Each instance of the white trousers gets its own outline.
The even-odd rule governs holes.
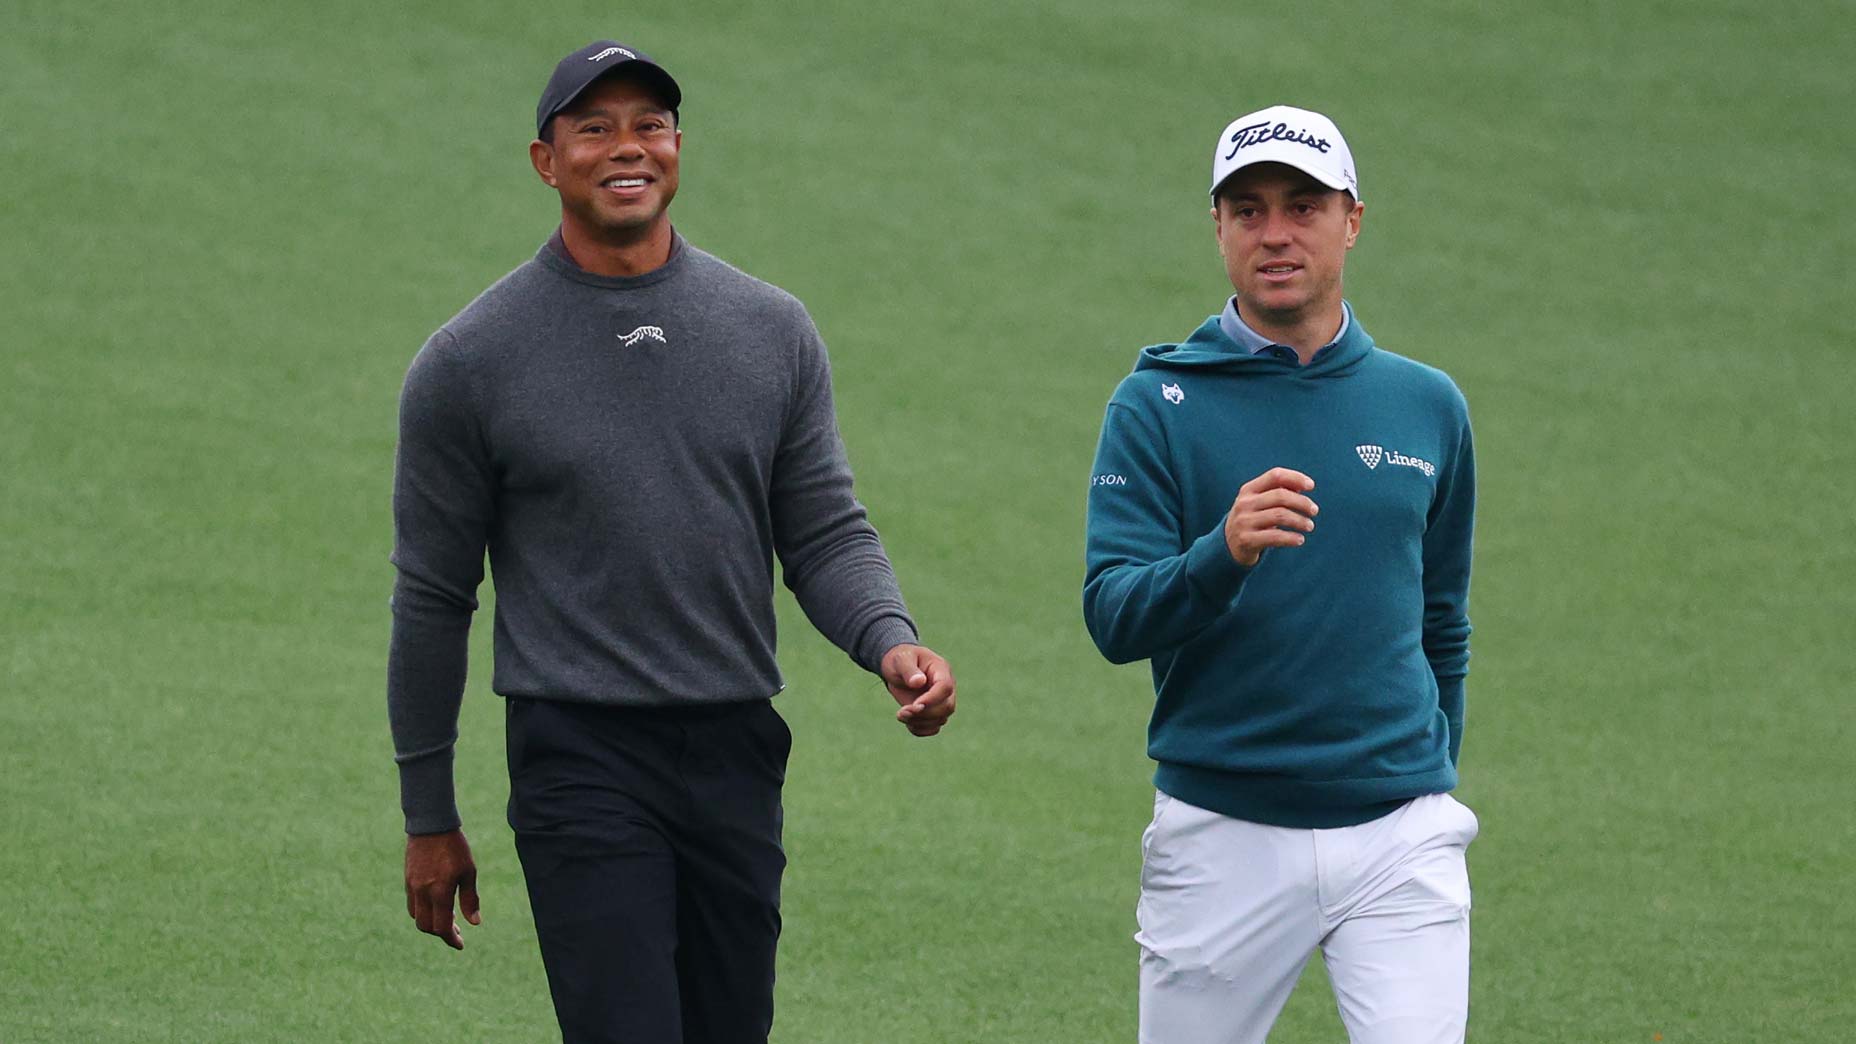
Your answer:
[[[1140,1044],[1262,1044],[1314,948],[1321,948],[1341,1016],[1353,1044],[1458,1044],[1464,1040],[1468,1001],[1470,892],[1464,851],[1480,830],[1475,814],[1447,794],[1426,795],[1377,820],[1351,827],[1309,830],[1268,826],[1224,816],[1158,793],[1153,821],[1144,834],[1142,883],[1136,940],[1140,945]]]

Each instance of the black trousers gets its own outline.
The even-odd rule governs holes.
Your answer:
[[[513,697],[507,701],[507,748],[511,787],[508,814],[525,877],[556,1013],[567,1044],[765,1044],[772,1022],[775,947],[780,929],[779,892],[785,859],[781,843],[781,789],[792,736],[769,701],[677,708],[610,708]]]

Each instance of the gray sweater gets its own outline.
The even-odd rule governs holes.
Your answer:
[[[836,425],[826,349],[798,300],[678,239],[667,265],[639,277],[603,277],[581,270],[554,242],[495,284],[435,333],[413,360],[402,392],[394,496],[395,543],[388,704],[408,833],[438,833],[458,826],[451,763],[466,669],[468,632],[487,549],[496,589],[492,687],[501,695],[638,707],[767,699],[783,687],[775,656],[773,557],[813,626],[870,671],[893,645],[917,640],[889,561],[859,501]]]

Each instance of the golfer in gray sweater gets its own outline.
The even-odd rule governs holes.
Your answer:
[[[561,198],[561,226],[544,247],[439,329],[414,358],[402,393],[394,501],[396,569],[387,695],[405,818],[407,910],[422,930],[462,949],[452,903],[472,925],[480,921],[474,867],[453,797],[452,761],[471,623],[486,550],[496,579],[493,689],[507,700],[508,807],[564,1040],[704,1044],[764,1043],[770,1028],[782,855],[780,793],[791,736],[769,700],[783,687],[774,656],[773,559],[813,625],[887,686],[910,733],[933,736],[955,709],[954,679],[946,661],[920,644],[881,543],[857,500],[835,419],[826,349],[799,301],[684,242],[667,218],[678,180],[680,86],[636,48],[601,40],[561,60],[538,106],[532,165]]]

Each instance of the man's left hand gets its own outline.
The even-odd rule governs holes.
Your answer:
[[[881,662],[880,673],[886,687],[900,707],[896,717],[915,736],[924,737],[936,735],[955,711],[955,679],[947,661],[927,647],[902,643],[890,649]]]

